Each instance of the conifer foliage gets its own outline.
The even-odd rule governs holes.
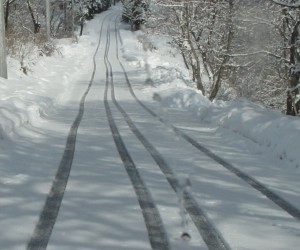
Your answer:
[[[82,1],[78,0],[76,1],[78,5],[82,5],[80,6],[85,10],[87,19],[92,19],[95,14],[98,14],[108,9],[111,5],[111,0],[86,0]]]
[[[133,30],[137,30],[141,29],[141,26],[146,23],[149,10],[149,8],[148,4],[146,0],[124,0],[123,3],[124,4],[122,17],[122,21],[130,24],[132,29]]]

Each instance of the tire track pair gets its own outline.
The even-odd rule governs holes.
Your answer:
[[[134,92],[124,67],[120,61],[121,66],[123,69],[127,85],[131,94],[136,101],[151,115],[157,119],[167,127],[172,129],[175,134],[183,139],[203,153],[221,165],[229,171],[244,181],[255,189],[261,193],[287,213],[300,222],[300,210],[282,197],[278,195],[272,191],[259,181],[240,170],[232,164],[225,160],[203,145],[183,132],[175,126],[162,118],[154,112],[138,99]],[[123,44],[121,36],[118,30],[118,35],[122,44]]]
[[[104,24],[107,19],[109,15],[106,15],[103,19],[99,36],[97,47],[93,57],[93,64],[94,66],[91,78],[88,86],[80,101],[78,113],[72,125],[68,135],[63,155],[49,193],[48,195],[32,236],[29,241],[27,245],[27,250],[44,250],[46,249],[53,230],[59,211],[64,194],[68,181],[73,161],[76,143],[77,131],[82,120],[84,112],[85,99],[91,89],[96,71],[96,56],[99,50],[102,34]]]
[[[111,130],[114,141],[125,168],[136,194],[139,202],[147,229],[149,239],[152,249],[163,250],[169,250],[170,248],[168,238],[166,233],[158,210],[146,186],[137,169],[135,164],[127,150],[116,124],[112,114],[108,100],[108,93],[109,85],[111,88],[111,95],[114,96],[113,79],[113,73],[112,66],[108,58],[108,55],[110,47],[110,24],[108,25],[107,34],[106,47],[104,57],[105,64],[106,70],[106,82],[104,98],[104,103],[110,128]]]
[[[203,210],[199,206],[196,201],[193,197],[190,192],[184,191],[183,195],[184,203],[185,208],[191,217],[195,225],[209,249],[216,250],[229,250],[230,248],[222,236],[214,226],[213,224],[208,218]],[[156,149],[143,135],[137,128],[132,120],[126,112],[117,101],[115,97],[113,81],[112,82],[112,91],[111,93],[112,99],[115,105],[124,118],[133,133],[152,157],[159,167],[172,188],[176,193],[180,188],[179,182],[172,170],[162,156]],[[115,20],[116,47],[117,58],[124,72],[127,84],[129,81],[126,71],[121,62],[119,58],[118,49],[118,45],[117,20]],[[130,92],[133,93],[132,87]]]

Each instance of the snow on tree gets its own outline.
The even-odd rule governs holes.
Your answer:
[[[224,1],[191,1],[183,0],[173,1],[169,0],[167,1],[157,1],[157,5],[161,7],[158,10],[158,18],[161,31],[171,36],[174,44],[179,50],[187,67],[191,72],[193,78],[196,83],[198,89],[211,100],[215,99],[221,87],[222,80],[229,74],[229,70],[228,65],[230,61],[230,57],[232,41],[234,29],[232,21],[234,1],[230,0]]]
[[[37,60],[39,56],[45,55],[49,56],[57,51],[54,45],[49,38],[49,31],[47,27],[46,2],[45,0],[7,0],[4,2],[5,12],[5,20],[6,36],[8,48],[8,52],[11,56],[20,61],[21,69],[24,73],[28,73],[32,64]],[[74,31],[74,19],[76,26],[81,26],[81,32],[86,18],[92,18],[94,14],[99,13],[109,8],[112,0],[49,0],[50,14],[50,36],[56,38],[69,37],[73,37]]]
[[[122,0],[123,6],[122,20],[130,24],[133,30],[137,30],[150,21],[154,32],[169,36],[181,55],[186,66],[189,70],[197,88],[211,100],[218,98],[226,99],[241,96],[284,110],[291,115],[299,115],[300,103],[299,87],[300,73],[300,0],[261,0],[257,1],[241,0],[220,0],[216,1],[202,0]],[[49,43],[47,38],[45,0],[4,0],[6,36],[9,54],[20,60],[21,68],[25,74],[30,67],[30,59],[34,54],[49,55],[55,51],[55,47]],[[51,17],[51,36],[56,38],[73,36],[74,20],[76,25],[80,26],[81,32],[84,26],[84,20],[92,18],[96,14],[108,9],[112,5],[112,0],[74,0],[74,7],[71,0],[49,0]]]
[[[141,25],[145,24],[147,20],[147,16],[149,9],[149,8],[148,4],[146,0],[125,0],[126,1],[123,1],[124,8],[123,6],[122,21],[123,21],[131,24],[132,30],[139,30],[141,27]]]
[[[300,96],[299,92],[300,86],[299,79],[300,81],[300,32],[300,0],[270,0],[277,8],[278,13],[277,18],[275,29],[280,34],[281,40],[281,44],[277,47],[281,53],[277,56],[280,60],[282,66],[285,70],[285,79],[287,83],[287,87],[286,110],[286,114],[295,116],[299,116],[300,112]]]
[[[226,0],[218,1],[196,0],[192,1],[182,0],[151,0],[152,26],[157,33],[169,36],[172,40],[173,45],[176,46],[192,76],[198,89],[211,100],[218,98],[232,98],[243,96],[255,101],[261,102],[269,106],[284,110],[289,114],[299,114],[298,93],[299,72],[300,68],[299,64],[300,60],[298,45],[299,37],[299,0],[262,0],[258,1],[238,0]],[[289,87],[289,98],[291,103],[286,106],[286,91]]]

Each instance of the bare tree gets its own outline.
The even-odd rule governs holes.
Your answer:
[[[286,37],[289,42],[287,49],[289,56],[289,71],[290,75],[289,82],[289,88],[287,92],[287,109],[286,113],[289,115],[298,115],[300,110],[299,92],[300,84],[299,86],[300,72],[300,57],[299,50],[300,46],[299,42],[300,38],[299,30],[300,22],[300,9],[284,9],[282,13],[283,13],[284,23],[286,28],[282,31],[284,36]]]
[[[165,24],[162,26],[162,31],[166,33],[172,37],[174,43],[180,51],[186,66],[190,71],[198,89],[211,100],[216,98],[223,82],[231,68],[228,67],[230,60],[231,47],[234,34],[234,25],[232,20],[234,12],[234,0],[214,1],[200,0],[196,1],[178,0],[176,1],[157,1],[156,4],[160,6],[159,12],[161,12],[158,20]]]

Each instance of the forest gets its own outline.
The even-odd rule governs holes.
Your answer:
[[[82,35],[82,30],[86,21],[93,18],[94,15],[102,12],[108,9],[112,3],[116,4],[117,1],[105,0],[3,0],[4,8],[4,17],[7,52],[10,57],[19,61],[21,70],[26,74],[31,70],[31,66],[42,56],[50,56],[54,53],[59,53],[59,49],[55,45],[55,39],[72,38],[74,42],[78,42],[78,36]],[[47,27],[47,12],[46,7],[48,2],[49,6],[49,27]],[[47,39],[47,29],[49,28],[51,39]]]
[[[176,47],[197,88],[212,102],[216,99],[227,100],[243,97],[281,111],[288,115],[299,116],[300,106],[299,88],[300,70],[299,40],[300,10],[300,0],[294,0],[126,0],[50,0],[50,29],[52,38],[57,39],[72,37],[76,43],[84,26],[85,21],[91,19],[96,14],[108,9],[112,5],[122,2],[123,6],[122,21],[130,24],[133,31],[141,30],[147,34],[150,41],[152,35],[169,37],[170,45]],[[21,69],[25,74],[30,70],[30,64],[34,62],[34,57],[49,56],[53,53],[59,53],[54,43],[48,40],[46,36],[46,19],[45,0],[4,0],[6,38],[8,54],[19,61]]]

